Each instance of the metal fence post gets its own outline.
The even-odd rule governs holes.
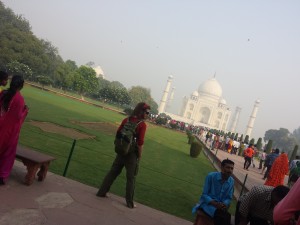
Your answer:
[[[68,169],[69,165],[73,152],[74,149],[76,144],[76,139],[74,139],[71,150],[70,151],[68,159],[64,170],[63,176],[65,177]]]
[[[245,185],[247,178],[248,174],[247,173],[244,179],[244,180],[240,194],[239,199],[243,193],[245,186]]]
[[[215,155],[215,157],[216,157],[219,149],[217,149]],[[215,159],[214,157],[213,160],[212,164],[214,164]]]

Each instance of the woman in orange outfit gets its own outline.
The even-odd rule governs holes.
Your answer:
[[[273,164],[269,174],[265,183],[265,185],[276,187],[284,184],[284,179],[286,174],[287,176],[289,169],[288,157],[286,153],[282,153],[281,155],[276,158]]]

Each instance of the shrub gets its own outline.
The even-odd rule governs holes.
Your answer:
[[[190,152],[190,156],[194,158],[197,158],[201,152],[202,150],[202,145],[197,141],[195,141],[191,143]]]
[[[133,109],[129,108],[125,108],[123,112],[127,115],[131,115],[133,111]]]
[[[177,123],[171,123],[169,124],[172,129],[177,129],[178,127]]]
[[[195,138],[195,136],[191,135],[189,135],[188,138],[188,144],[192,144],[194,142]]]
[[[159,114],[155,121],[158,125],[166,125],[167,121],[171,119],[172,118],[164,113],[160,113],[162,114]]]
[[[267,154],[269,154],[270,153],[272,149],[273,141],[271,140],[269,140],[265,149]]]
[[[187,133],[188,139],[192,134],[192,132],[190,130],[186,130],[186,135]]]

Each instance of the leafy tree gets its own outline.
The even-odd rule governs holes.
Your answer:
[[[49,75],[52,79],[54,78],[53,75],[55,71],[58,66],[64,63],[61,57],[59,56],[57,48],[51,44],[51,42],[41,39],[40,43],[42,44],[43,52],[43,58],[46,65],[46,66],[44,69],[44,73]]]
[[[299,127],[293,131],[293,135],[295,138],[298,144],[300,144],[300,127]]]
[[[75,72],[74,77],[74,81],[73,86],[74,84],[74,90],[79,92],[79,94],[91,94],[96,91],[99,86],[98,85],[98,80],[96,76],[96,72],[91,68],[86,66],[81,66]]]
[[[110,81],[107,80],[101,77],[98,78],[99,86],[99,90],[100,90],[109,86],[110,85]]]
[[[38,39],[31,31],[31,27],[26,19],[19,15],[15,15],[11,9],[5,8],[3,4],[0,2],[0,45],[0,64],[5,67],[10,63],[14,61],[18,61],[18,62],[28,66],[32,71],[32,76],[25,77],[26,79],[35,80],[35,76],[44,75],[48,76],[52,78],[53,73],[58,65],[63,62],[56,48],[52,46],[50,42]]]
[[[75,72],[78,68],[75,62],[70,60],[68,60],[64,63],[59,65],[56,69],[54,73],[54,82],[55,86],[61,87],[64,89],[72,89],[73,84],[74,80],[74,74]]]
[[[155,114],[159,111],[157,110],[158,106],[151,96],[150,89],[145,88],[140,86],[134,86],[130,88],[128,92],[129,92],[129,96],[130,96],[132,100],[131,105],[134,106],[140,102],[145,102],[150,105],[151,109],[151,113],[152,112]]]
[[[260,152],[262,148],[262,138],[259,138],[256,144],[256,147]]]
[[[234,139],[235,140],[237,141],[238,139],[238,133],[236,133]]]
[[[162,125],[166,125],[167,121],[172,119],[171,118],[171,117],[165,114],[166,113],[162,113],[158,115],[155,121],[157,124]]]
[[[123,112],[127,115],[131,115],[133,111],[133,109],[129,108],[125,108]]]
[[[272,149],[273,141],[271,140],[269,140],[265,149],[267,154],[269,154],[270,153]]]
[[[230,137],[232,139],[234,139],[235,135],[235,133],[232,133]]]
[[[251,142],[249,143],[254,145],[255,141],[255,139],[253,138],[249,141]]]
[[[294,149],[289,160],[289,162],[290,162],[295,159],[295,158],[297,154],[298,149],[298,145],[295,145]]]
[[[244,141],[244,143],[249,144],[249,135],[246,135]]]
[[[118,81],[114,81],[110,82],[110,84],[111,88],[120,89],[124,89],[125,88],[123,84]]]
[[[40,75],[42,76],[38,76],[36,77],[37,81],[42,85],[43,89],[45,85],[48,85],[52,84],[52,81],[49,77],[45,76]]]
[[[243,137],[243,133],[240,138],[240,142],[243,142],[244,141]]]
[[[90,61],[85,64],[85,65],[89,67],[94,67],[95,65],[96,64],[92,61]]]
[[[99,90],[99,97],[105,101],[117,103],[121,105],[129,105],[131,101],[131,99],[128,93],[126,88],[117,88],[111,85],[107,85],[109,86],[103,88]]]
[[[7,71],[12,74],[14,74],[23,75],[25,80],[32,77],[32,70],[26,65],[17,61],[13,61],[7,64]]]
[[[292,150],[296,143],[296,141],[295,139],[288,130],[289,129],[283,128],[278,129],[280,130],[271,129],[266,131],[265,133],[264,140],[273,140],[273,145],[277,148],[279,148],[285,151],[286,152],[290,152],[288,151]]]

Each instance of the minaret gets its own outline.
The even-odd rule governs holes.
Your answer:
[[[171,74],[168,78],[166,87],[163,94],[158,110],[158,114],[165,112],[165,109],[168,96],[170,89],[171,84],[173,77]]]
[[[240,114],[241,110],[241,109],[240,107],[236,107],[234,119],[232,123],[231,130],[229,130],[233,133],[235,132],[237,124],[238,124]]]
[[[167,103],[167,108],[170,108],[171,106],[171,104],[174,98],[175,87],[172,87],[171,93]]]
[[[246,130],[245,135],[248,135],[250,138],[254,124],[256,117],[256,116],[260,102],[260,100],[256,100],[254,105],[253,110],[248,123]]]

